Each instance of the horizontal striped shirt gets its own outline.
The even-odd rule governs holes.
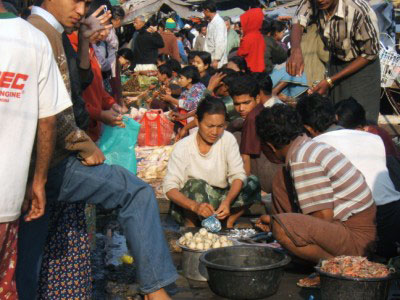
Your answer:
[[[323,34],[323,38],[326,42],[326,45],[333,56],[343,61],[351,61],[360,56],[370,60],[374,60],[378,57],[379,51],[379,30],[377,18],[375,13],[367,2],[363,0],[339,0],[334,14],[328,19],[327,11],[316,9],[314,14],[311,0],[302,0],[296,12],[293,23],[301,25],[306,28],[310,22],[315,19]]]
[[[289,169],[297,195],[299,205],[303,213],[307,214],[326,209],[333,209],[335,219],[345,221],[351,216],[366,209],[374,204],[371,192],[363,176],[344,155],[332,147],[326,144],[316,142],[305,136],[301,136],[294,141],[289,150],[286,164]]]

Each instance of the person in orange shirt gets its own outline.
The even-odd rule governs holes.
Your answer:
[[[125,109],[117,104],[114,98],[105,91],[103,84],[103,79],[100,65],[97,60],[95,53],[92,47],[90,45],[89,53],[91,68],[94,76],[92,82],[83,92],[83,98],[85,102],[87,111],[88,111],[90,118],[89,126],[87,132],[91,139],[95,142],[99,139],[101,131],[101,123],[112,126],[123,126],[122,116],[121,112]],[[78,36],[76,31],[68,36],[75,50],[77,51],[78,45]],[[99,39],[103,39],[107,36],[105,31],[102,35],[99,35]]]

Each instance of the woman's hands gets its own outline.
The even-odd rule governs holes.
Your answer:
[[[207,203],[196,203],[195,208],[194,206],[193,212],[200,216],[204,218],[207,218],[215,214],[214,208],[213,208],[211,204]]]
[[[172,93],[171,89],[167,88],[165,89],[165,93],[161,93],[160,95],[160,99],[166,102],[170,102],[174,100],[176,100],[173,96],[172,98]]]
[[[101,111],[100,118],[103,123],[110,126],[115,126],[124,127],[124,124],[122,119],[122,115],[114,110],[115,109],[111,109],[109,110],[105,110]]]
[[[226,201],[222,201],[219,207],[216,211],[217,217],[218,219],[222,220],[226,218],[230,215],[230,203],[229,203]]]
[[[204,218],[207,218],[215,214],[216,214],[218,219],[222,220],[226,218],[230,215],[230,205],[227,201],[222,201],[218,209],[215,211],[212,205],[208,203],[196,203],[196,204],[193,210],[196,214]]]

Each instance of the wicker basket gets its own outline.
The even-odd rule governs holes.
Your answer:
[[[385,88],[387,87],[391,87],[399,75],[400,73],[400,55],[396,52],[395,47],[395,43],[391,37],[387,35],[392,40],[394,47],[385,47],[381,41],[380,46],[380,50],[379,54],[381,67],[381,87]]]

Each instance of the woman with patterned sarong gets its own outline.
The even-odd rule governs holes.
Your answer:
[[[260,201],[260,186],[256,177],[247,177],[244,169],[237,142],[233,135],[225,130],[226,116],[226,108],[222,100],[209,96],[200,102],[197,111],[198,131],[178,142],[171,155],[166,176],[163,185],[163,190],[167,197],[172,201],[170,213],[178,223],[191,227],[198,225],[200,218],[205,218],[215,214],[219,220],[226,220],[226,228],[232,228],[235,222],[253,202]]]

